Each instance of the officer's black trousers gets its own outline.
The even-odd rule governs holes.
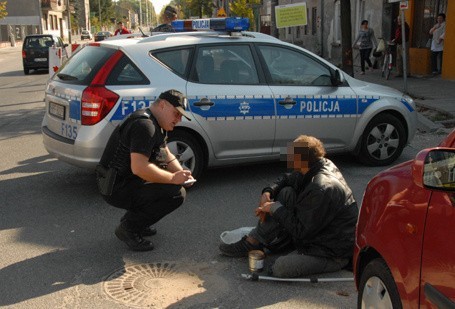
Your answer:
[[[121,220],[125,224],[127,229],[134,232],[142,231],[146,227],[156,223],[165,216],[175,210],[184,202],[186,195],[186,191],[182,186],[169,184],[163,184],[145,183],[141,180],[134,177],[120,182],[114,186],[114,193],[110,196],[104,196],[106,202],[115,207],[128,210]]]

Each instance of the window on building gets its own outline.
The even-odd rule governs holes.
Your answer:
[[[304,27],[304,34],[307,35],[308,35],[308,21],[307,19],[307,23]],[[309,16],[309,10],[307,7],[307,16]]]
[[[312,21],[311,19],[312,25],[312,35],[316,35],[317,31],[317,9],[318,8],[314,7],[312,9]]]
[[[333,28],[333,43],[340,44],[341,44],[341,17],[340,0],[336,0],[335,3],[334,11]]]
[[[49,13],[50,25],[50,29],[53,30],[54,30],[54,20],[52,15],[50,14]]]
[[[44,17],[44,24],[45,30],[49,30],[48,17],[48,15],[46,14],[42,17]]]
[[[56,15],[52,17],[54,17],[54,22],[55,30],[58,30],[59,29],[57,20],[57,16]]]
[[[296,29],[296,38],[300,38],[301,31],[301,27],[299,26],[297,26]]]

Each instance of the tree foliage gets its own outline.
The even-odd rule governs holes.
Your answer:
[[[253,10],[253,6],[256,5],[261,4],[261,0],[237,0],[229,4],[230,14],[232,16],[242,17],[246,17],[249,18],[250,22],[250,29],[253,29],[255,24],[255,20]]]
[[[8,14],[7,9],[6,11],[7,1],[3,1],[1,2],[0,3],[0,20],[7,16]]]
[[[178,14],[178,18],[184,19],[188,19],[192,17],[196,17],[200,18],[205,17],[211,17],[213,12],[214,7],[211,0],[172,0],[169,4],[177,8]],[[161,12],[160,11],[160,16],[162,16],[164,10],[164,6]]]

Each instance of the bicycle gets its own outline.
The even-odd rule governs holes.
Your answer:
[[[397,44],[394,42],[387,42],[387,47],[384,55],[382,67],[382,71],[381,76],[386,78],[387,80],[389,79],[393,64],[393,54],[392,47],[393,47]]]

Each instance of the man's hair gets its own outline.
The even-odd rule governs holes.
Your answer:
[[[177,10],[173,7],[169,5],[165,7],[164,14],[169,18],[177,17]]]
[[[443,17],[444,21],[446,19],[446,15],[444,13],[440,13],[437,15]]]
[[[369,24],[368,23],[368,21],[366,20],[362,20],[361,25]]]
[[[325,156],[326,152],[322,142],[318,139],[312,136],[302,135],[295,139],[293,143],[294,145],[294,149],[295,153],[299,153],[299,150],[303,150],[308,151],[308,161],[310,165],[318,161]]]
[[[123,22],[122,21],[118,21],[117,24],[123,24]]]

